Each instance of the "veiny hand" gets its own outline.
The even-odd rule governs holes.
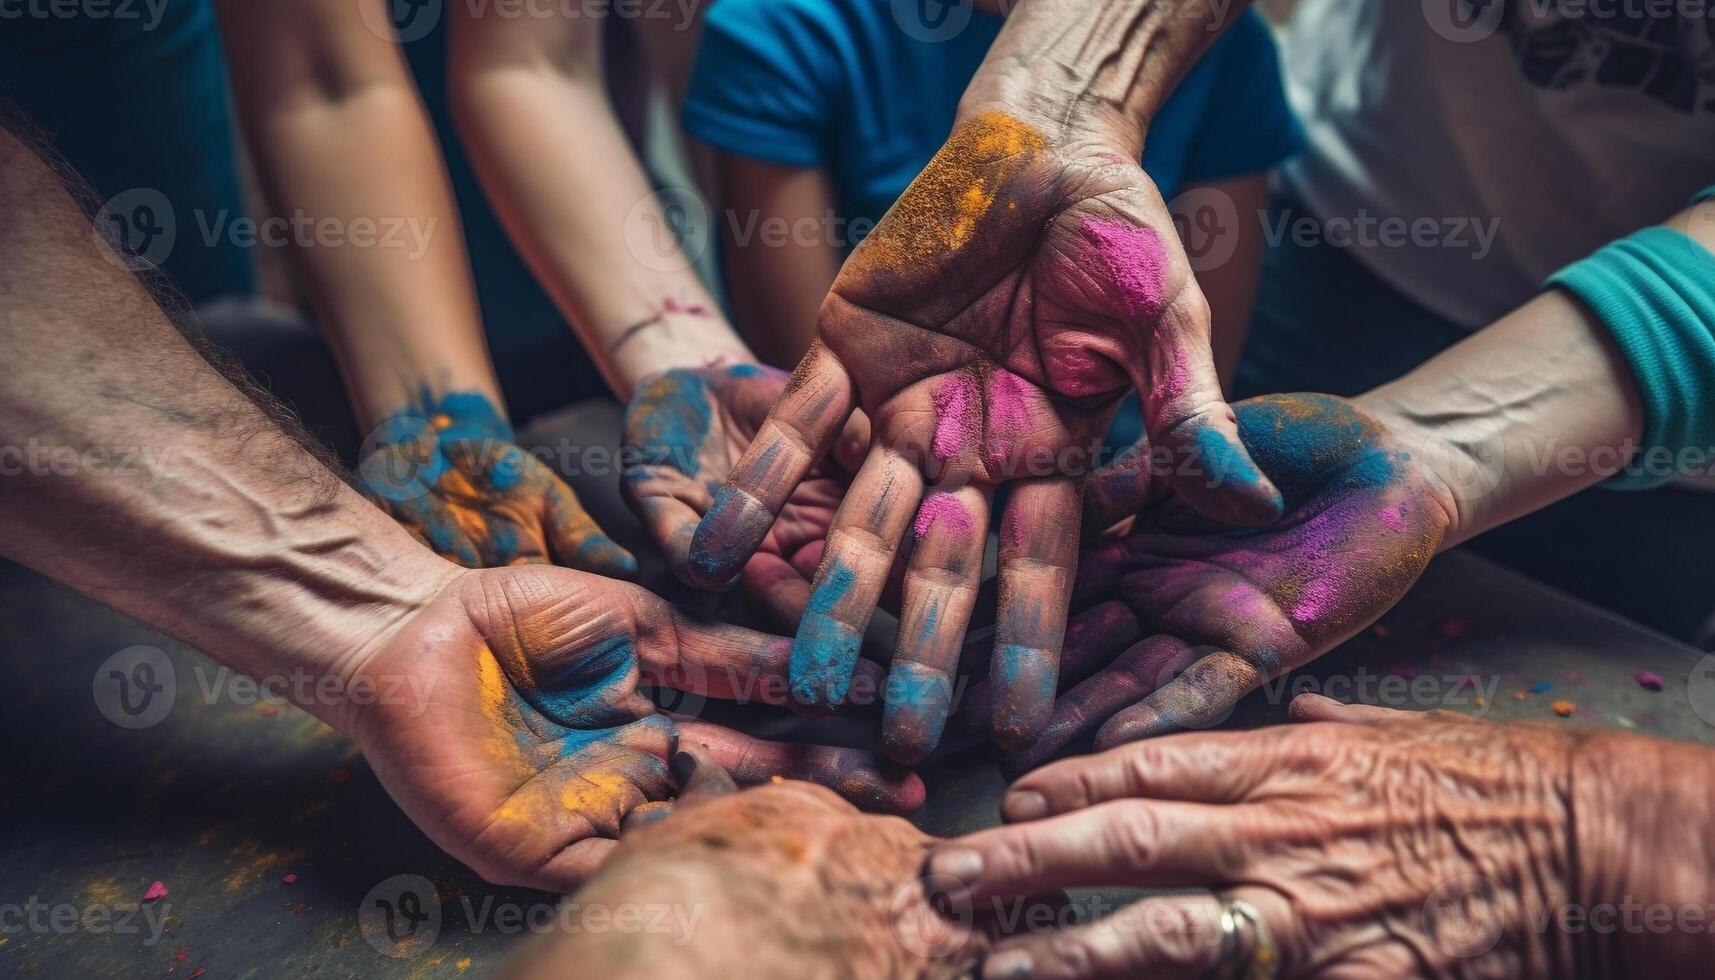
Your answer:
[[[1120,400],[1133,386],[1141,390],[1151,439],[1188,465],[1172,467],[1174,487],[1193,505],[1237,524],[1266,524],[1280,514],[1279,493],[1249,460],[1218,384],[1209,348],[1209,316],[1158,193],[1135,161],[1085,145],[1060,145],[1040,127],[993,108],[969,116],[842,269],[820,314],[817,339],[697,531],[690,550],[690,572],[704,588],[726,587],[756,551],[794,490],[828,450],[854,407],[868,413],[875,433],[868,456],[835,518],[794,650],[793,692],[806,703],[837,704],[845,698],[862,634],[905,537],[914,538],[904,583],[900,632],[887,697],[884,740],[895,759],[919,759],[938,743],[951,696],[951,675],[975,598],[993,491],[1004,482],[1014,483],[1001,543],[993,731],[1000,743],[1016,749],[1034,742],[1050,711],[1078,540],[1080,486]]]
[[[569,486],[542,462],[517,445],[511,427],[485,396],[465,391],[436,399],[426,394],[417,405],[384,421],[368,439],[359,467],[360,490],[439,554],[470,568],[555,563],[610,576],[630,577],[636,574],[635,557],[611,539],[592,521]]]
[[[823,787],[791,781],[738,792],[724,771],[687,740],[687,750],[674,757],[672,769],[682,788],[672,815],[645,827],[628,826],[625,837],[601,872],[569,900],[581,907],[663,909],[662,929],[628,935],[582,931],[559,938],[518,969],[523,977],[599,976],[610,978],[685,976],[849,980],[965,978],[1003,926],[1042,925],[1064,910],[1062,897],[1011,907],[1011,917],[968,915],[953,923],[932,910],[921,874],[931,839],[900,818],[863,815]]]
[[[754,363],[667,371],[640,382],[626,412],[623,487],[627,501],[681,580],[696,585],[689,563],[693,533],[741,455],[749,448],[788,381],[786,373]],[[791,492],[757,551],[744,565],[739,577],[746,599],[766,609],[786,628],[796,628],[809,598],[811,577],[822,557],[825,536],[854,471],[868,449],[868,423],[861,411],[853,414],[830,457],[810,469]]]
[[[1207,727],[1223,720],[1238,699],[1284,671],[1303,665],[1371,624],[1406,592],[1435,553],[1454,512],[1449,491],[1377,421],[1339,399],[1318,395],[1282,395],[1256,399],[1237,405],[1240,432],[1259,464],[1286,496],[1287,514],[1270,528],[1248,529],[1212,522],[1169,497],[1140,514],[1129,535],[1095,545],[1083,555],[1077,590],[1081,601],[1107,600],[1082,615],[1091,625],[1066,652],[1069,679],[1087,678],[1060,698],[1042,740],[1009,761],[1014,771],[1026,771],[1094,731],[1098,749],[1187,727]]]
[[[1701,974],[1710,951],[1708,930],[1655,929],[1595,927],[1623,912],[1618,902],[1707,905],[1710,766],[1708,749],[1558,726],[1494,725],[1439,710],[1426,714],[1339,703],[1305,694],[1293,702],[1294,726],[1245,732],[1181,734],[1057,763],[1020,778],[1003,800],[1003,813],[1014,825],[939,844],[929,866],[936,875],[966,881],[972,902],[1069,886],[1209,887],[1255,906],[1278,945],[1278,977],[1523,977]],[[1222,956],[1213,895],[1147,898],[1095,924],[1002,942],[984,961],[984,978],[1201,977],[1244,974]],[[1662,856],[1689,844],[1695,854],[1680,874],[1664,870]]]
[[[435,842],[492,881],[563,891],[578,883],[611,851],[623,821],[635,810],[670,796],[667,762],[678,738],[703,745],[745,783],[780,775],[826,782],[868,808],[902,813],[921,804],[924,790],[916,776],[878,765],[862,751],[763,742],[708,724],[660,716],[640,684],[711,697],[783,703],[789,641],[733,627],[692,621],[644,589],[559,567],[525,566],[457,574],[430,604],[418,611],[352,670],[355,683],[381,693],[345,724],[392,795]]]

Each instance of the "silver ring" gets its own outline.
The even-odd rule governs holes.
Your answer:
[[[1220,931],[1220,953],[1216,966],[1209,972],[1209,977],[1227,980],[1275,980],[1279,971],[1279,955],[1275,940],[1258,910],[1251,904],[1239,899],[1225,899],[1221,906],[1218,920]]]

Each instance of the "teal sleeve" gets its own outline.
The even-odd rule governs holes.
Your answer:
[[[1710,187],[1705,189],[1693,198],[1691,204],[1698,204],[1715,198],[1715,184]]]
[[[1551,276],[1547,284],[1574,295],[1606,326],[1626,358],[1643,395],[1646,419],[1643,444],[1624,470],[1605,485],[1615,489],[1648,489],[1690,470],[1707,472],[1711,447],[1715,445],[1715,255],[1681,232],[1654,226],[1616,242]]]

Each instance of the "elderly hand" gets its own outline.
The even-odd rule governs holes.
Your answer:
[[[1527,977],[1702,974],[1715,947],[1707,928],[1712,860],[1706,847],[1715,774],[1709,749],[1612,732],[1589,732],[1560,726],[1494,725],[1439,711],[1425,714],[1340,704],[1306,694],[1292,704],[1297,725],[1249,732],[1180,734],[1057,763],[1020,778],[1003,800],[1003,813],[1014,825],[939,844],[928,865],[939,881],[963,880],[973,902],[1069,886],[1209,887],[1221,894],[1149,897],[1091,925],[1003,942],[983,963],[984,978],[1205,977]],[[1239,899],[1258,911],[1271,942],[1246,925],[1226,947],[1217,924],[1223,899]]]
[[[1082,557],[1077,590],[1082,601],[1105,600],[1079,617],[1087,625],[1066,648],[1068,676],[1082,681],[1059,699],[1043,739],[1008,762],[1018,772],[1040,764],[1093,731],[1098,749],[1187,727],[1206,727],[1222,721],[1241,697],[1284,671],[1301,666],[1366,627],[1399,600],[1429,563],[1453,517],[1453,500],[1437,475],[1379,422],[1338,398],[1303,394],[1262,397],[1237,405],[1241,437],[1287,498],[1287,515],[1269,528],[1240,528],[1208,520],[1170,497],[1143,511],[1128,535],[1092,546]]]
[[[511,427],[488,398],[473,392],[457,392],[438,398],[425,395],[418,404],[384,421],[368,439],[359,463],[359,490],[442,556],[472,568],[551,562],[609,576],[630,577],[636,574],[635,557],[607,536],[591,519],[570,487],[543,463],[517,445]]]
[[[870,453],[834,519],[793,655],[792,690],[805,703],[835,705],[845,699],[864,630],[904,540],[912,538],[883,738],[894,758],[915,761],[937,745],[947,715],[958,651],[975,602],[993,494],[1002,483],[1013,482],[1001,545],[993,730],[1000,743],[1016,749],[1034,742],[1050,711],[1079,531],[1080,483],[1123,395],[1141,389],[1150,436],[1180,461],[1171,480],[1186,502],[1236,524],[1267,524],[1280,514],[1280,495],[1245,452],[1231,411],[1220,393],[1209,347],[1209,316],[1159,195],[1135,161],[1078,141],[1059,146],[1050,127],[999,109],[972,112],[842,269],[820,313],[817,339],[695,533],[689,569],[703,587],[726,587],[757,550],[796,488],[828,450],[855,407],[867,412],[874,430]]]
[[[773,368],[748,363],[672,370],[642,380],[626,409],[623,489],[627,501],[681,580],[695,585],[689,563],[693,532],[737,462],[752,443],[787,382],[787,374]],[[757,551],[744,565],[739,577],[746,599],[764,608],[785,628],[796,628],[810,596],[810,579],[822,557],[824,540],[836,510],[850,483],[850,474],[868,449],[868,420],[859,412],[852,415],[831,457],[808,471],[791,493]]]
[[[667,799],[672,791],[666,764],[677,739],[695,739],[746,783],[784,776],[827,783],[869,808],[901,813],[921,805],[924,790],[916,776],[879,765],[867,752],[763,742],[707,723],[674,720],[659,714],[640,684],[689,694],[686,709],[702,696],[777,703],[787,700],[784,678],[790,643],[735,627],[693,621],[638,587],[560,568],[526,566],[456,574],[431,603],[419,609],[349,670],[352,685],[379,692],[340,726],[352,734],[388,790],[433,840],[492,881],[565,891],[584,879],[612,849],[623,821],[642,805]]]

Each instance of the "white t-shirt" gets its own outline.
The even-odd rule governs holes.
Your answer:
[[[1282,176],[1331,243],[1352,242],[1365,266],[1418,302],[1468,329],[1483,326],[1530,298],[1548,275],[1600,246],[1669,217],[1715,180],[1715,0],[1301,0],[1284,35],[1283,52],[1291,99],[1308,132],[1310,147]]]

